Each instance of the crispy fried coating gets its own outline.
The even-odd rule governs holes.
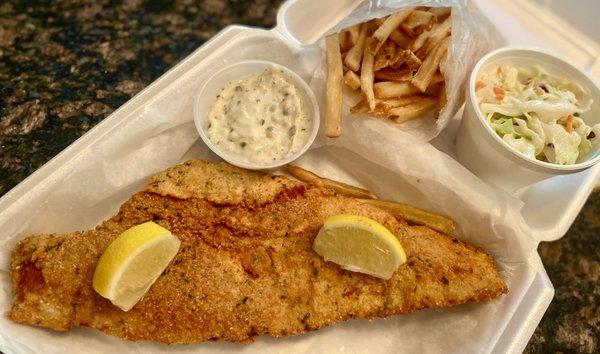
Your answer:
[[[469,302],[489,300],[507,292],[507,287],[489,255],[471,246],[422,226],[411,226],[378,208],[318,187],[294,181],[285,177],[247,171],[225,164],[194,160],[171,168],[152,178],[148,186],[122,205],[119,213],[93,230],[66,234],[35,235],[23,239],[13,250],[11,268],[14,295],[9,317],[16,322],[65,331],[75,326],[89,326],[108,334],[130,340],[150,340],[168,343],[191,343],[213,340],[249,342],[257,335],[268,334],[277,337],[311,331],[356,317],[365,318],[384,317],[429,308],[447,307]],[[110,242],[126,229],[151,220],[172,231],[182,242],[179,253],[138,304],[128,312],[124,312],[96,293],[92,287],[92,279],[98,259]],[[326,216],[343,213],[367,216],[383,224],[398,237],[406,252],[407,260],[388,281],[344,270],[335,264],[325,261],[312,250],[312,243]]]

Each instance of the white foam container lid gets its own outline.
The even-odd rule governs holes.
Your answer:
[[[89,147],[123,125],[146,107],[165,90],[173,89],[179,78],[198,67],[201,62],[207,60],[219,50],[227,50],[227,42],[241,33],[254,33],[259,31],[240,26],[230,26],[222,31],[86,134],[0,199],[0,228],[14,215],[20,214],[32,204],[43,203],[50,190],[67,177],[77,167],[77,159],[83,154],[90,154]],[[595,78],[600,72],[599,51],[596,44],[566,24],[561,19],[525,0],[516,1],[504,0],[475,0],[483,13],[493,14],[490,19],[511,44],[538,46],[560,54]],[[536,232],[538,241],[556,240],[564,235],[590,194],[600,174],[600,165],[575,174],[555,177],[530,187],[521,197],[524,203],[522,214],[529,227]],[[538,256],[533,257],[529,266],[530,273],[526,277],[528,285],[522,287],[514,297],[510,320],[499,326],[493,335],[492,344],[489,348],[482,348],[482,352],[507,353],[519,353],[523,350],[553,297],[554,291]],[[302,45],[315,42],[330,28],[342,19],[359,4],[360,0],[342,0],[328,2],[325,7],[323,0],[290,0],[280,8],[277,19],[278,25],[271,31],[291,48],[299,49]],[[448,127],[437,140],[441,141],[451,139],[456,132],[456,124]],[[12,338],[5,338],[0,334],[0,350],[18,347],[17,343],[7,344]],[[97,221],[97,215],[90,219],[82,218],[81,224],[93,226]],[[535,212],[543,205],[544,213]]]

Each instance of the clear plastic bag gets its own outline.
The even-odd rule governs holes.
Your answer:
[[[399,124],[388,121],[376,119],[364,119],[349,113],[349,104],[345,105],[344,125],[364,125],[366,129],[373,129],[379,131],[394,129],[398,134],[398,139],[406,139],[423,142],[432,140],[445,128],[461,106],[464,100],[465,84],[475,63],[486,53],[502,45],[505,41],[500,34],[470,0],[440,0],[434,1],[412,0],[399,0],[381,1],[373,0],[362,3],[347,17],[336,26],[327,32],[327,34],[335,33],[347,27],[373,19],[382,17],[407,8],[420,6],[441,7],[452,7],[452,41],[447,58],[441,67],[446,79],[446,87],[447,103],[437,117],[432,113],[422,118]],[[326,77],[326,64],[323,57],[321,68],[317,72],[315,78],[318,82],[313,87],[319,90]],[[365,123],[370,120],[377,124]],[[327,144],[324,140],[320,143]]]

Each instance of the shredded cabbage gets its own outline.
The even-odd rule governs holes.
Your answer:
[[[589,127],[580,116],[589,111],[593,102],[590,98],[583,102],[584,97],[589,97],[588,90],[563,78],[551,76],[538,66],[527,68],[520,68],[509,66],[501,66],[487,73],[480,75],[476,93],[481,110],[496,133],[514,149],[533,158],[558,164],[574,164],[582,156],[590,152],[599,139],[600,131],[600,124]]]

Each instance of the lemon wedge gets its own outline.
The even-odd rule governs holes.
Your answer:
[[[406,255],[399,241],[389,230],[379,223],[369,218],[353,215],[335,215],[325,219],[324,223],[313,243],[313,249],[327,261],[332,261],[347,270],[364,273],[378,278],[389,279],[400,265],[406,261]]]
[[[127,229],[110,243],[100,258],[93,279],[93,288],[102,296],[108,299],[116,306],[125,311],[130,310],[144,295],[177,253],[181,242],[168,230],[151,221]]]

